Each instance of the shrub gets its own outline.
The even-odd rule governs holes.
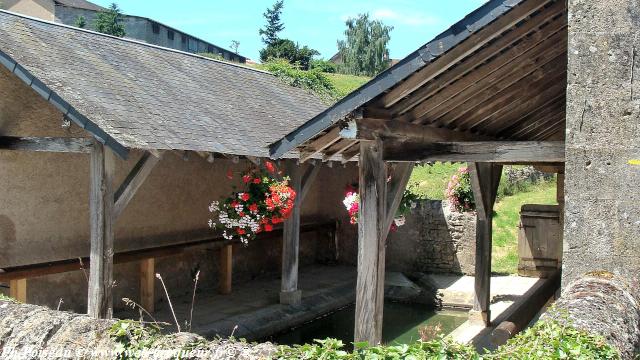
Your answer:
[[[471,211],[475,210],[475,205],[473,193],[471,185],[469,172],[467,167],[461,167],[456,174],[453,175],[448,183],[445,195],[453,210],[460,212]]]
[[[286,59],[290,64],[297,65],[304,70],[308,70],[310,66],[313,56],[319,55],[319,52],[306,46],[301,47],[296,43],[288,39],[278,39],[273,43],[268,45],[263,49],[260,50],[260,58],[262,62],[267,62],[273,59]]]
[[[332,62],[328,60],[320,59],[313,59],[315,60],[311,60],[310,67],[311,70],[317,70],[321,72],[328,73],[336,73],[337,69],[337,65]]]
[[[316,70],[304,71],[290,64],[287,60],[280,59],[276,59],[265,63],[264,68],[289,85],[306,89],[312,92],[321,98],[324,102],[334,102],[338,97],[338,92],[328,78],[321,72]]]

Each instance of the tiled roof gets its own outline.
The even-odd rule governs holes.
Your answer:
[[[172,149],[216,152],[239,155],[268,156],[268,146],[325,109],[325,105],[316,97],[301,89],[288,86],[269,73],[173,50],[34,19],[0,10],[0,62],[9,67],[13,60],[119,144],[129,148],[152,149]]]

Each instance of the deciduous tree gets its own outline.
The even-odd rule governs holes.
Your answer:
[[[357,18],[349,18],[346,22],[347,28],[344,33],[346,39],[337,41],[338,48],[343,62],[340,67],[341,72],[348,74],[359,75],[373,76],[387,68],[390,62],[389,55],[388,44],[393,27],[385,25],[380,20],[370,20],[368,14],[359,14]]]
[[[109,8],[103,11],[98,12],[95,19],[94,26],[96,31],[107,34],[119,37],[123,37],[126,35],[124,26],[122,23],[122,13],[120,9],[116,3],[112,3]]]

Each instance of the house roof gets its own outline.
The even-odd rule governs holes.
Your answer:
[[[84,0],[54,0],[55,3],[60,5],[74,8],[98,11],[106,10],[105,8],[91,2]]]
[[[151,149],[168,149],[215,152],[238,155],[268,156],[268,145],[326,108],[320,99],[301,89],[287,86],[270,73],[174,50],[27,17],[0,10],[0,62],[62,111],[72,120],[122,155],[126,155],[126,148]]]
[[[344,125],[346,118],[358,117],[423,125],[425,129],[443,129],[462,134],[466,140],[474,136],[499,140],[558,140],[564,136],[564,121],[566,81],[567,18],[565,0],[490,0],[429,42],[355,91],[270,146],[271,157],[278,158],[294,148],[306,154],[322,153],[330,158],[341,153],[345,161],[353,159],[358,152],[358,141],[341,136],[335,129]]]

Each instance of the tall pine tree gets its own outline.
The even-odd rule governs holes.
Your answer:
[[[260,29],[258,33],[262,36],[262,40],[267,46],[275,44],[279,39],[278,33],[284,30],[284,25],[281,20],[281,16],[283,7],[283,0],[279,0],[274,3],[272,7],[267,9],[263,15],[266,19],[267,23],[264,29]]]
[[[343,62],[340,67],[340,71],[347,74],[373,76],[386,69],[390,63],[388,45],[390,38],[389,34],[393,29],[393,27],[384,25],[380,20],[370,20],[368,14],[360,14],[356,19],[350,18],[346,21],[345,40],[339,40],[337,44]]]

